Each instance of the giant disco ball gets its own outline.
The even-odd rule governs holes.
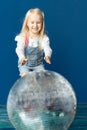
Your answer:
[[[7,110],[9,118],[11,122],[16,130],[67,130],[71,124],[74,119],[76,111],[76,97],[73,89],[71,85],[64,77],[57,73],[52,71],[51,71],[46,70],[37,72],[35,71],[31,72],[26,76],[17,80],[10,91],[7,102]]]

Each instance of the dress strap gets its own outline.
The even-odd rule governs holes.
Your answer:
[[[25,43],[26,46],[28,46],[29,42],[29,38],[27,34],[26,36]]]

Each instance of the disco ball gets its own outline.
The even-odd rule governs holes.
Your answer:
[[[29,74],[23,77],[18,79],[13,86],[10,91],[8,96],[7,105],[7,110],[9,118],[11,122],[16,130],[67,130],[70,126],[74,119],[76,111],[76,105],[77,105],[75,92],[74,91],[71,85],[63,76],[58,73],[51,71],[45,70],[43,71],[38,71],[40,72],[32,71],[34,72],[29,72]]]

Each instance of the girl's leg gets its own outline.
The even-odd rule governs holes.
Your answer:
[[[28,74],[29,71],[27,66],[25,65],[27,64],[21,65],[19,64],[18,66],[20,74],[21,78],[22,77]]]
[[[29,73],[22,72],[24,73],[20,73],[20,76],[23,77],[27,75]]]

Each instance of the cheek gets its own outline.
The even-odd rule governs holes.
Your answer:
[[[31,27],[31,22],[29,21],[27,21],[27,26],[30,27]]]

